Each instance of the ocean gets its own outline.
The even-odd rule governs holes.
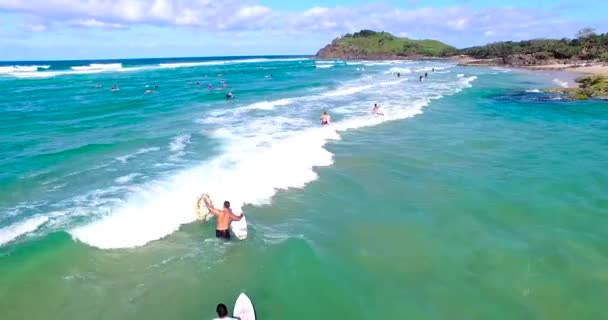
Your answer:
[[[605,301],[608,294],[608,103],[599,101],[571,102],[541,91],[568,82],[572,75],[526,72],[501,68],[461,67],[449,61],[321,61],[291,56],[86,61],[4,62],[0,67],[0,239],[0,311],[3,319],[213,319],[216,304],[223,302],[231,308],[240,291],[252,298],[259,319],[600,319],[607,316]],[[248,216],[249,236],[245,241],[221,242],[214,238],[214,224],[195,221],[195,198],[205,191],[219,204],[225,199]],[[327,110],[333,124],[321,128],[318,117]],[[375,103],[381,106],[382,117],[370,114]]]

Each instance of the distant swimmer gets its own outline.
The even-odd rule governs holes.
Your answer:
[[[155,85],[154,88],[158,89],[159,87],[159,85]]]
[[[111,91],[115,91],[119,90],[119,88],[117,84],[115,84],[111,87]]]
[[[208,84],[207,88],[210,90],[213,89],[213,85],[212,84]]]
[[[274,76],[271,74],[267,75],[266,74],[265,78],[271,78]]]
[[[372,110],[372,114],[375,115],[382,115],[384,114],[380,112],[380,106],[376,104],[375,103]]]
[[[424,74],[425,79],[426,78],[428,77],[428,73],[426,71]]]
[[[229,100],[233,98],[233,94],[230,92],[229,91],[226,95],[226,99]]]
[[[321,123],[322,127],[323,126],[329,125],[330,123],[331,118],[326,111],[325,112],[324,111],[320,117]]]
[[[196,82],[196,86],[200,86],[200,82]]]
[[[230,208],[230,201],[224,201],[224,205],[222,210],[219,210],[211,206],[207,199],[205,199],[205,204],[210,212],[217,216],[216,233],[216,237],[223,239],[230,240],[230,233],[229,226],[232,221],[240,221],[244,217],[244,213],[239,216],[235,215]]]
[[[146,90],[145,90],[144,94],[151,94],[152,92],[152,90],[148,90],[150,89]]]
[[[423,77],[422,74],[419,78],[419,81],[422,82],[423,81]]]
[[[397,77],[400,77],[401,76],[400,72],[397,72]]]
[[[432,68],[432,72],[435,72],[435,68]]]

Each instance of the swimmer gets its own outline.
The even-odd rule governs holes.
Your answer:
[[[152,92],[152,90],[148,90],[150,89],[146,90],[145,90],[144,94],[151,94]]]
[[[117,84],[115,84],[111,87],[111,91],[115,91],[119,90],[119,88]]]
[[[423,77],[422,74],[419,78],[419,81],[422,82],[423,81]]]
[[[428,77],[428,73],[426,71],[424,74],[425,79],[426,78]]]
[[[322,127],[323,126],[329,125],[330,123],[331,118],[326,111],[325,112],[324,111],[320,117],[321,123]]]
[[[208,89],[209,90],[213,89],[213,85],[209,83],[207,87]]]
[[[229,91],[226,95],[226,99],[229,100],[233,98],[233,94],[230,92]]]
[[[435,68],[432,68],[432,72],[435,72]]]
[[[397,77],[400,77],[401,76],[400,72],[397,72]]]
[[[380,112],[380,106],[379,106],[376,104],[375,103],[372,110],[372,114],[375,115],[382,115],[384,114]]]

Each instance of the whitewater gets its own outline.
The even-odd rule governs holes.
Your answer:
[[[333,165],[333,155],[325,146],[330,142],[342,139],[345,132],[410,118],[422,113],[432,101],[454,94],[472,86],[477,76],[455,73],[435,74],[432,82],[419,83],[415,77],[397,77],[392,74],[398,71],[408,75],[421,70],[449,70],[457,67],[448,63],[415,62],[407,61],[363,62],[368,69],[361,71],[356,62],[332,61],[285,59],[258,59],[172,63],[158,63],[153,69],[140,67],[133,75],[144,76],[150,72],[180,72],[180,83],[163,85],[158,94],[169,85],[173,91],[196,90],[196,94],[213,95],[216,89],[210,91],[189,84],[193,72],[206,73],[204,81],[226,81],[237,97],[232,103],[213,101],[199,103],[196,111],[187,111],[188,122],[184,127],[168,128],[166,135],[152,143],[113,155],[91,167],[63,177],[77,177],[89,171],[103,180],[88,184],[81,180],[73,184],[60,177],[47,183],[57,186],[61,183],[61,196],[34,204],[27,210],[22,203],[8,209],[24,217],[4,226],[0,244],[13,241],[23,235],[65,230],[78,242],[101,249],[113,249],[138,247],[171,235],[182,226],[194,221],[193,202],[201,192],[208,193],[217,201],[230,200],[238,213],[248,206],[267,206],[278,191],[304,187],[319,178],[315,168]],[[91,64],[70,67],[71,77],[101,75],[113,77],[130,68],[123,63]],[[129,99],[127,91],[143,90],[147,78],[136,80],[138,84],[123,83],[119,94]],[[318,118],[323,111],[328,111],[334,120],[331,126],[320,128]],[[369,111],[374,103],[379,103],[384,116],[372,116]],[[303,86],[308,78],[324,78],[320,85],[309,87]],[[242,99],[238,92],[253,89],[249,83],[260,86],[261,93],[244,93]],[[256,74],[254,79],[237,79],[236,71]],[[268,79],[268,73],[279,74],[284,80]],[[342,74],[336,77],[331,75],[336,65]],[[212,147],[197,149],[198,144],[212,143]],[[104,78],[91,78],[90,83],[104,82]],[[184,105],[194,103],[182,94]],[[34,218],[28,218],[28,212],[38,212]],[[287,85],[298,89],[276,89]]]

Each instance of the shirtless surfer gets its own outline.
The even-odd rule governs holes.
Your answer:
[[[327,112],[323,112],[321,116],[320,115],[321,124],[322,126],[329,125],[330,123],[331,118],[328,114]]]
[[[229,226],[232,221],[240,221],[244,216],[244,212],[239,216],[233,214],[230,208],[230,202],[225,200],[223,209],[219,210],[211,206],[207,199],[205,199],[205,204],[210,212],[217,216],[216,237],[228,240],[230,240],[230,233]]]

